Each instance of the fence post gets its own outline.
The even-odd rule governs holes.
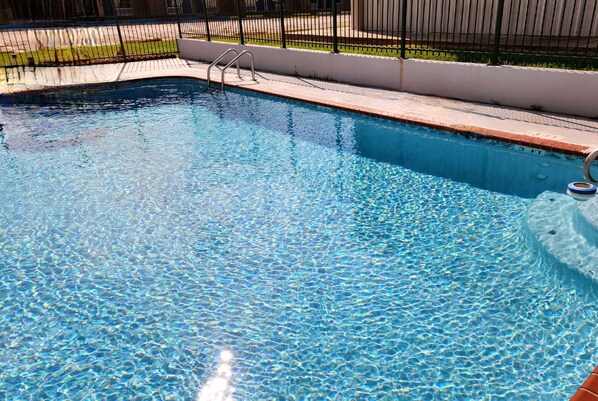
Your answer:
[[[333,52],[335,53],[339,53],[338,46],[338,36],[337,9],[337,0],[332,0],[332,4],[333,10],[332,8],[333,16]]]
[[[182,34],[180,21],[180,17],[178,7],[178,0],[174,0],[175,11],[177,22],[179,37],[180,38],[182,39]]]
[[[406,57],[406,35],[407,29],[406,31],[407,15],[407,0],[403,0],[402,2],[401,19],[401,41],[400,58],[405,59]]]
[[[284,0],[279,0],[280,2],[280,16],[281,32],[282,48],[286,48],[286,36],[285,32],[284,15]]]
[[[116,5],[114,0],[111,0],[112,5],[114,12],[115,21],[117,29],[119,39],[120,43],[123,60],[123,62],[127,62],[126,58],[126,54],[124,44],[119,21]]]
[[[205,20],[207,37],[207,41],[211,41],[211,37],[210,33],[208,17],[207,5],[206,0],[203,0],[204,16]]]
[[[238,11],[239,25],[240,40],[240,44],[243,45],[245,44],[244,36],[243,32],[242,19],[241,0],[237,0]]]
[[[497,17],[496,21],[495,36],[493,53],[492,58],[492,65],[500,65],[499,55],[500,37],[501,37],[502,25],[504,9],[504,0],[499,0],[498,3]]]

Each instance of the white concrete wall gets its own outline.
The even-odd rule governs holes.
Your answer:
[[[355,84],[396,90],[528,109],[538,107],[545,111],[598,118],[598,72],[591,72],[504,66],[488,66],[480,64],[418,60],[403,60],[391,58],[342,54],[303,50],[294,50],[269,47],[202,41],[182,38],[179,42],[180,57],[191,60],[212,61],[229,48],[249,50],[254,54],[256,70],[268,71],[284,74],[325,79]],[[248,68],[248,60],[241,64]]]
[[[343,82],[349,82],[354,84],[398,89],[398,59],[379,57],[353,56],[320,51],[285,49],[272,47],[248,45],[240,45],[218,42],[209,42],[190,39],[179,39],[180,58],[212,62],[227,49],[232,48],[238,51],[250,50],[255,58],[255,70],[269,71],[283,74],[326,79]],[[245,67],[249,67],[248,58],[243,58],[241,64]],[[225,59],[230,60],[232,56]]]
[[[544,111],[598,118],[598,73],[592,72],[507,66],[491,66],[467,63],[438,62],[421,60],[406,60],[404,66],[402,91],[427,94],[528,109],[538,107]]]

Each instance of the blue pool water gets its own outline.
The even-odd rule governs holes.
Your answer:
[[[571,396],[597,362],[598,292],[592,281],[545,258],[525,229],[525,215],[537,195],[547,190],[562,192],[567,182],[581,178],[580,161],[395,123],[241,92],[207,93],[202,83],[181,80],[134,83],[112,89],[107,87],[4,99],[0,107],[0,347],[0,399],[23,400],[262,400],[564,400]]]

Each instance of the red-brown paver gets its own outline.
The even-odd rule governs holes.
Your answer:
[[[598,401],[598,365],[584,382],[573,396],[570,401]]]
[[[584,389],[580,388],[571,399],[570,401],[598,401],[598,395],[595,394]]]

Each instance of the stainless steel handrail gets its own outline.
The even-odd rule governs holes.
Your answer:
[[[234,49],[229,48],[223,53],[215,60],[211,63],[207,70],[207,84],[208,88],[210,87],[211,77],[211,68],[214,66],[222,71],[224,69],[220,68],[217,64],[228,54],[231,53],[235,53],[235,56],[233,60],[237,60],[237,74],[239,78],[241,78],[240,71],[240,67],[238,61],[239,53]],[[227,68],[231,65],[233,64],[229,63],[225,68]]]
[[[598,184],[598,179],[595,179],[591,174],[591,166],[594,160],[598,160],[598,148],[592,151],[586,158],[584,162],[583,169],[584,177],[586,181],[594,184]]]
[[[253,54],[250,51],[244,50],[232,59],[226,66],[221,69],[222,73],[221,74],[221,88],[223,92],[224,90],[225,72],[230,66],[236,62],[237,62],[237,70],[238,68],[239,70],[239,65],[238,60],[247,53],[251,58],[251,65],[252,81],[256,81],[255,77],[254,58]],[[238,74],[239,78],[241,77],[238,69]]]

